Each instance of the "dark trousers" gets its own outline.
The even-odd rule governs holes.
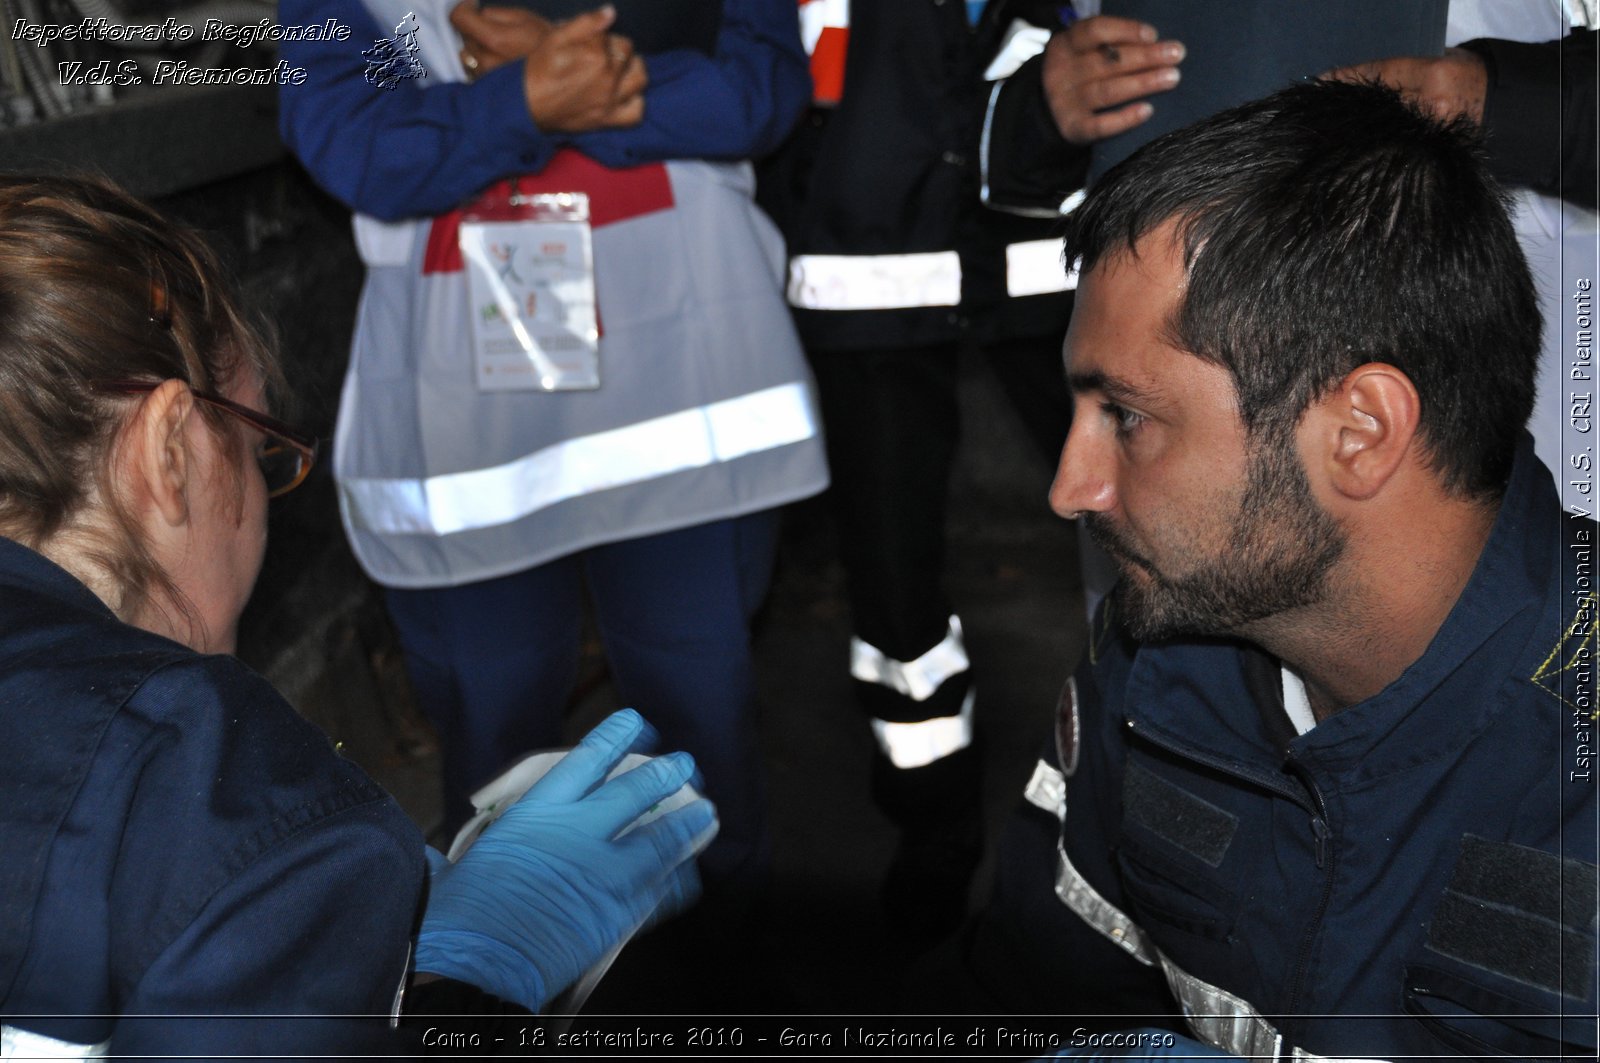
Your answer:
[[[954,343],[922,348],[813,352],[811,357],[819,385],[832,474],[832,487],[855,635],[894,661],[911,662],[947,638],[952,610],[943,585],[948,484],[959,435],[957,392],[960,346]],[[962,887],[981,850],[978,804],[982,760],[976,746],[966,746],[915,768],[896,767],[883,750],[874,760],[872,790],[877,806],[903,830],[903,839],[922,839],[945,859],[945,850],[963,854],[954,863]],[[979,356],[996,372],[1040,453],[1053,463],[1065,441],[1072,411],[1060,359],[1060,339],[1054,335],[982,348]],[[853,684],[860,709],[870,719],[912,724],[961,713],[972,687],[969,670],[950,673],[931,694],[919,700],[885,683],[856,679]]]
[[[960,429],[956,394],[959,346],[955,343],[919,348],[810,352],[821,395],[835,500],[855,634],[900,662],[914,659],[945,638],[951,610],[943,589],[944,534],[949,478]],[[1037,448],[1053,465],[1065,440],[1072,410],[1062,371],[1060,336],[1050,335],[981,347],[983,362],[995,371]]]
[[[447,823],[452,829],[470,814],[469,795],[525,752],[563,745],[564,710],[579,664],[583,587],[587,585],[616,686],[625,703],[634,707],[662,734],[661,750],[686,749],[697,760],[707,795],[717,802],[722,831],[701,861],[708,885],[754,888],[765,874],[768,848],[763,776],[753,708],[754,684],[748,623],[769,586],[778,515],[770,511],[592,548],[511,576],[456,587],[385,592],[420,706],[433,722],[442,742]]]

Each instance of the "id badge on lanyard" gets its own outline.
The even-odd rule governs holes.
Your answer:
[[[477,386],[482,391],[527,390],[555,391],[593,389],[600,387],[599,336],[588,194],[578,192],[519,194],[514,180],[485,194],[464,210],[459,230],[459,244],[467,274]]]

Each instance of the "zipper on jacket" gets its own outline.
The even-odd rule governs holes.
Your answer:
[[[1310,786],[1297,787],[1277,773],[1259,772],[1236,763],[1178,746],[1159,735],[1138,728],[1131,719],[1126,723],[1131,732],[1169,752],[1244,780],[1292,801],[1316,817],[1319,809],[1305,791]]]
[[[1323,921],[1331,896],[1336,865],[1336,854],[1331,842],[1331,830],[1328,825],[1325,801],[1308,771],[1291,755],[1286,763],[1301,785],[1297,786],[1280,774],[1256,771],[1218,757],[1183,748],[1156,735],[1136,727],[1130,719],[1127,724],[1131,732],[1167,751],[1249,782],[1288,799],[1310,813],[1316,866],[1324,873],[1321,894],[1296,956],[1285,1015],[1297,1014],[1310,960],[1311,948]],[[1287,1032],[1282,1030],[1287,1044],[1291,1042]]]
[[[1319,932],[1331,898],[1336,868],[1336,852],[1331,844],[1331,830],[1328,824],[1325,801],[1308,771],[1291,755],[1288,761],[1289,767],[1295,771],[1314,803],[1311,826],[1315,841],[1316,866],[1324,872],[1322,890],[1312,918],[1304,934],[1297,954],[1286,1013],[1291,1016],[1300,1012],[1300,1001],[1310,963],[1310,955],[1314,941]]]

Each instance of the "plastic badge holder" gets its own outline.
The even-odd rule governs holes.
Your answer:
[[[596,389],[600,386],[599,341],[589,198],[582,192],[520,194],[514,181],[487,191],[464,212],[458,237],[467,279],[477,387],[483,391]]]
[[[490,824],[519,799],[541,778],[569,753],[570,749],[532,753],[473,794],[471,800],[477,812],[458,832],[447,854],[451,862],[458,861]],[[559,1014],[576,1014],[636,930],[625,936],[563,995],[552,1001],[550,1011]],[[658,802],[618,833],[620,837],[700,798],[700,794],[688,783]],[[654,758],[634,753],[627,755],[607,776],[608,781]]]

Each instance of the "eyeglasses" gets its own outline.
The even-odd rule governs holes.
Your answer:
[[[254,455],[264,477],[269,499],[288,493],[302,483],[315,463],[319,448],[318,441],[284,423],[248,407],[217,395],[189,387],[193,397],[250,425],[267,437]],[[150,393],[162,385],[161,381],[118,380],[94,383],[94,389],[102,392],[127,395]]]

